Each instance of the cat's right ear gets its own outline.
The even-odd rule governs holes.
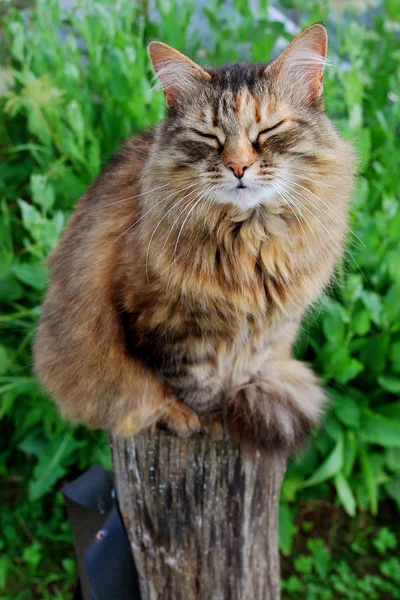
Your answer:
[[[293,82],[296,86],[297,93],[302,94],[306,102],[318,102],[322,96],[323,88],[322,80],[326,59],[328,38],[326,28],[322,25],[318,23],[306,28],[297,35],[272,64],[284,78]]]
[[[154,85],[155,89],[163,89],[165,96],[167,105],[170,107],[179,103],[179,100],[183,93],[191,90],[201,81],[205,82],[210,80],[211,76],[205,70],[183,54],[168,45],[157,41],[153,41],[148,46],[148,53],[158,80],[158,84]]]

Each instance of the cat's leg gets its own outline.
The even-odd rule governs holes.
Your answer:
[[[302,443],[309,433],[312,426],[316,425],[320,420],[326,397],[315,376],[306,365],[296,360],[289,359],[285,361],[271,361],[263,373],[259,375],[247,384],[233,391],[229,407],[229,415],[234,437],[241,441],[248,441],[256,446],[272,450],[285,449],[292,451]]]
[[[129,411],[121,420],[115,431],[124,437],[127,437],[151,425],[155,428],[159,425],[165,427],[180,438],[189,438],[192,434],[197,433],[201,430],[199,418],[196,413],[183,403],[177,400],[171,395],[170,399],[164,400],[160,399],[159,406],[154,406],[150,412],[148,402],[144,410],[137,406]]]
[[[173,433],[182,438],[189,438],[192,434],[201,432],[201,424],[198,415],[190,408],[182,402],[176,400],[166,408],[159,420],[158,423],[165,426]]]
[[[140,402],[136,397],[136,402],[123,413],[118,419],[114,427],[115,433],[123,437],[129,437],[158,422],[169,408],[172,405],[176,402],[174,396],[161,389],[153,389],[150,397],[143,397]]]
[[[326,400],[325,394],[312,370],[304,363],[290,358],[291,347],[296,337],[300,322],[300,318],[290,322],[278,330],[276,339],[272,341],[270,358],[265,365],[248,383],[237,388],[232,391],[228,410],[230,425],[237,440],[252,442],[257,446],[272,449],[286,449],[291,452],[304,442],[312,427],[320,422]]]

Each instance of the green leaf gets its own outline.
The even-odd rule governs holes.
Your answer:
[[[387,365],[387,357],[390,346],[390,335],[384,332],[377,335],[369,336],[363,343],[359,356],[360,360],[370,372],[372,374],[377,376],[384,373]]]
[[[399,372],[400,374],[400,341],[396,341],[398,342],[393,343],[390,350],[390,359],[392,363],[392,367],[395,372]]]
[[[371,322],[369,312],[366,310],[361,310],[356,312],[352,320],[352,328],[357,335],[363,336],[370,331],[371,326]]]
[[[77,568],[76,561],[70,558],[66,558],[62,560],[62,565],[65,570],[68,574],[70,576],[76,577]]]
[[[22,219],[25,229],[30,232],[33,233],[41,230],[45,221],[43,217],[37,209],[32,205],[23,200],[18,200],[22,215]],[[35,238],[38,237],[34,235]]]
[[[324,423],[324,428],[327,433],[332,440],[336,443],[336,442],[342,433],[343,428],[340,422],[333,413],[329,413],[325,418]]]
[[[349,274],[345,282],[344,291],[344,298],[346,303],[354,303],[360,298],[363,291],[363,279],[361,275],[355,274]]]
[[[385,489],[388,494],[397,504],[399,509],[400,509],[400,478],[398,479],[393,479],[389,481],[384,484]]]
[[[13,264],[12,271],[17,278],[23,283],[39,291],[43,291],[47,284],[49,275],[48,270],[42,263],[22,263],[14,265]]]
[[[293,519],[292,512],[288,504],[280,504],[279,509],[279,544],[281,552],[286,556],[290,555],[292,549],[292,545],[294,529]]]
[[[336,381],[342,384],[346,384],[350,381],[356,378],[366,367],[358,360],[354,358],[350,358],[346,366],[345,366],[337,373],[335,377]]]
[[[67,471],[67,467],[72,459],[72,455],[82,445],[74,439],[72,432],[67,432],[60,441],[56,440],[48,446],[45,452],[41,455],[38,463],[33,472],[33,478],[29,485],[29,494],[32,501],[36,500],[50,490],[57,480],[64,476]]]
[[[25,548],[23,552],[23,559],[32,570],[35,571],[40,562],[42,558],[42,544],[38,541],[34,541],[33,543]]]
[[[333,302],[329,304],[329,311],[324,315],[323,322],[323,327],[325,335],[328,340],[333,343],[339,343],[343,340],[345,333],[345,327],[344,323],[341,309],[338,304]]]
[[[354,399],[344,394],[334,393],[335,403],[335,412],[340,421],[349,427],[358,428],[360,424],[360,408]]]
[[[8,356],[6,347],[2,345],[0,345],[0,375],[6,372],[7,371],[8,363]]]
[[[370,508],[373,515],[377,514],[378,506],[378,499],[377,482],[374,476],[370,461],[366,450],[363,446],[359,446],[359,455],[361,466],[362,471],[365,484],[369,496]]]
[[[385,554],[389,550],[394,550],[397,546],[397,542],[395,534],[391,531],[390,531],[388,527],[381,527],[378,531],[373,541],[373,545],[376,549],[381,555]]]
[[[350,477],[350,476],[353,471],[354,466],[357,455],[358,450],[358,446],[356,438],[352,431],[347,431],[346,433],[344,449],[344,460],[343,473],[346,478]]]
[[[357,130],[357,133],[353,137],[357,153],[359,159],[359,163],[358,167],[360,172],[362,172],[366,165],[370,157],[372,142],[371,137],[371,133],[370,129],[365,128],[361,128]],[[356,78],[359,79],[359,75],[357,73]],[[355,80],[353,78],[353,83]]]
[[[85,125],[81,110],[79,104],[76,100],[72,100],[67,107],[67,118],[72,129],[75,133],[80,146],[83,146],[84,140]]]
[[[298,577],[294,575],[291,575],[287,581],[286,583],[285,581],[287,591],[293,594],[294,593],[300,592],[300,593],[304,592],[304,588],[302,583]]]
[[[349,516],[354,517],[355,515],[356,503],[355,498],[349,484],[347,480],[342,473],[337,473],[335,476],[334,481],[337,493],[340,501],[345,510]]]
[[[350,129],[357,129],[362,126],[362,108],[361,104],[355,104],[351,105],[349,112],[349,125]]]
[[[343,464],[343,450],[344,446],[343,439],[343,434],[340,434],[339,438],[334,448],[331,453],[324,462],[314,473],[310,478],[306,480],[303,487],[307,487],[318,484],[332,477],[342,470]]]
[[[46,175],[40,174],[32,174],[30,178],[30,184],[33,202],[43,209],[46,212],[50,210],[53,207],[55,199],[55,194],[54,189],[52,185],[48,183]]]
[[[0,590],[4,590],[6,589],[8,574],[12,567],[12,562],[10,558],[5,554],[1,554],[0,557]]]
[[[350,357],[348,349],[342,346],[338,346],[329,344],[325,344],[323,348],[321,360],[323,362],[326,380],[327,379],[335,378],[345,371],[348,366],[350,359]]]
[[[300,555],[294,559],[294,567],[297,572],[303,574],[310,574],[312,570],[313,566],[313,558],[310,556],[304,555]]]
[[[400,448],[396,448],[390,447],[386,449],[386,464],[389,469],[394,472],[400,472]]]
[[[10,276],[9,278],[0,281],[0,299],[5,300],[17,300],[24,296],[24,290],[20,283]]]
[[[376,407],[376,411],[380,414],[389,419],[394,420],[400,423],[400,401],[396,402],[392,402],[378,406]]]
[[[369,311],[372,320],[378,327],[381,323],[382,311],[383,309],[381,296],[375,292],[371,291],[364,290],[362,294],[361,298],[365,306]]]
[[[382,388],[389,392],[393,393],[394,394],[400,394],[400,377],[396,378],[397,377],[387,376],[381,376],[377,379]]]
[[[324,543],[321,539],[309,539],[307,543],[307,548],[312,554],[314,562],[314,566],[319,576],[323,579],[328,575],[330,566],[331,559],[330,554]]]
[[[46,450],[48,443],[44,437],[39,437],[34,432],[23,439],[18,445],[19,450],[20,450],[26,454],[36,456],[40,458]]]
[[[362,412],[360,431],[363,439],[369,443],[376,444],[386,447],[392,446],[395,447],[400,447],[400,423],[394,422],[379,414],[366,409],[365,408]]]
[[[395,327],[399,324],[400,310],[400,284],[393,284],[389,289],[386,294],[383,300],[384,314],[384,322],[391,325]]]

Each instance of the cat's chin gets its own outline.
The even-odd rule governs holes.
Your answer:
[[[247,186],[242,188],[238,187],[222,189],[219,191],[214,200],[219,203],[224,204],[228,203],[245,210],[249,209],[261,204],[269,206],[276,209],[281,203],[276,197],[275,189],[271,187],[256,185],[258,186]]]

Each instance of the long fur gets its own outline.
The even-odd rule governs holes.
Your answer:
[[[290,358],[291,347],[304,314],[326,286],[343,249],[347,228],[347,209],[353,183],[354,159],[350,146],[340,138],[325,114],[319,88],[324,61],[324,34],[321,25],[318,30],[300,34],[300,47],[295,42],[272,64],[243,64],[200,69],[197,84],[183,85],[185,69],[174,68],[173,73],[181,73],[177,89],[168,91],[169,112],[166,119],[152,131],[130,139],[81,199],[51,259],[52,276],[35,343],[35,369],[67,418],[96,427],[110,428],[127,436],[161,419],[177,433],[185,436],[200,429],[198,417],[219,409],[228,414],[236,436],[252,439],[257,446],[293,448],[320,418],[325,397],[310,368]],[[235,178],[225,165],[234,160],[244,160],[250,167],[244,179],[254,191],[255,202],[229,201],[229,184]],[[311,61],[312,72],[295,78],[296,51],[302,60],[308,34],[310,52],[320,51],[321,61]],[[160,70],[171,60],[190,60],[164,46],[156,49]]]

